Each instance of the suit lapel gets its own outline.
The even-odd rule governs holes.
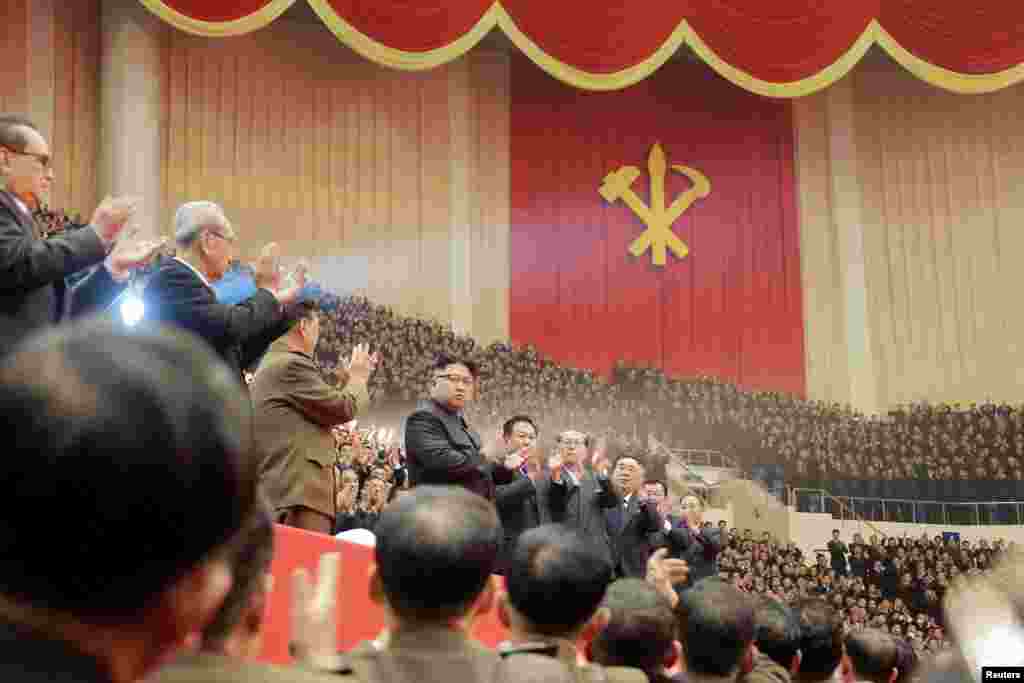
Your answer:
[[[15,197],[10,193],[6,191],[0,191],[0,203],[11,211],[15,216],[20,226],[33,235],[37,237],[41,237],[39,227],[31,214],[26,211]]]

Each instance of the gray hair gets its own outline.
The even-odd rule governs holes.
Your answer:
[[[181,205],[176,212],[174,221],[175,241],[179,247],[188,247],[192,245],[206,227],[216,224],[227,228],[229,223],[221,207],[213,201],[191,201]]]

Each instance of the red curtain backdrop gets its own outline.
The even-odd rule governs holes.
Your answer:
[[[551,80],[521,56],[513,61],[511,111],[511,283],[510,328],[514,343],[533,344],[548,357],[573,366],[608,371],[617,359],[653,364],[677,376],[710,375],[730,379],[748,387],[804,393],[805,381],[800,268],[791,115],[788,102],[758,97],[736,88],[698,64],[676,61],[633,88],[609,93],[586,93]],[[643,201],[648,202],[647,157],[654,142],[660,142],[670,163],[692,166],[706,174],[713,189],[677,221],[673,230],[689,245],[690,255],[682,261],[670,254],[666,267],[652,266],[650,252],[636,259],[626,249],[644,228],[638,218],[620,202],[609,206],[597,192],[605,175],[626,163],[645,172],[632,186]],[[666,204],[690,184],[678,174],[666,182]]]
[[[932,65],[963,74],[994,74],[1024,63],[1024,2],[935,2],[931,0],[856,0],[847,2],[812,0],[775,0],[769,3],[746,0],[690,0],[639,3],[623,0],[503,0],[499,3],[488,0],[304,0],[317,8],[328,22],[340,20],[346,26],[331,26],[346,41],[352,28],[384,47],[413,55],[449,46],[486,18],[488,29],[500,24],[507,32],[514,28],[544,52],[545,67],[554,73],[570,67],[592,75],[607,75],[641,65],[653,55],[685,21],[717,57],[699,51],[705,59],[721,60],[716,69],[727,65],[765,83],[787,84],[818,75],[843,57],[874,19],[908,52]],[[168,9],[193,19],[216,23],[244,18],[280,0],[141,0],[170,21]],[[917,73],[942,85],[943,74],[922,74]],[[370,56],[386,64],[394,55]],[[441,61],[458,58],[458,50]]]

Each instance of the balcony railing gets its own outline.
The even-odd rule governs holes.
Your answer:
[[[945,502],[941,501],[833,496],[819,489],[793,488],[790,495],[790,503],[798,512],[827,513],[838,519],[849,520],[860,518],[867,521],[898,522],[925,524],[991,525],[1018,525],[1024,523],[1024,501],[998,502]]]

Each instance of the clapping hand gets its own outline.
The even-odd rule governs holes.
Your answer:
[[[286,305],[294,303],[298,300],[300,295],[306,284],[308,267],[305,262],[300,262],[293,271],[289,279],[291,285],[286,289],[278,291],[275,294],[279,302]],[[277,289],[279,289],[280,272],[279,270],[277,277],[278,282]]]
[[[676,584],[684,583],[687,579],[689,572],[688,564],[684,560],[667,557],[668,548],[662,547],[655,551],[647,561],[647,581],[651,584],[669,600],[674,608],[679,599],[674,588]]]
[[[135,197],[124,197],[112,198],[108,196],[101,203],[94,212],[90,223],[104,244],[109,245],[115,242],[120,234],[127,225],[137,209],[138,201]]]
[[[347,374],[349,379],[365,384],[376,367],[380,360],[379,353],[369,354],[369,344],[362,343],[354,346],[350,358],[344,365],[344,370]]]
[[[562,456],[556,452],[555,454],[551,455],[548,461],[548,468],[551,481],[556,482],[560,481],[561,479],[564,463]]]
[[[119,240],[111,253],[108,257],[106,263],[107,268],[114,280],[119,282],[125,280],[130,275],[131,271],[147,264],[153,257],[166,243],[166,238],[143,240],[125,239]]]
[[[291,656],[299,662],[326,671],[336,670],[338,664],[336,615],[337,611],[337,588],[341,565],[341,553],[326,553],[320,557],[319,570],[313,579],[305,568],[296,570],[293,575],[293,588],[291,606],[291,634],[289,649]]]
[[[275,291],[279,285],[280,273],[280,246],[275,242],[271,242],[264,246],[254,267],[255,275],[255,283],[258,288]]]

